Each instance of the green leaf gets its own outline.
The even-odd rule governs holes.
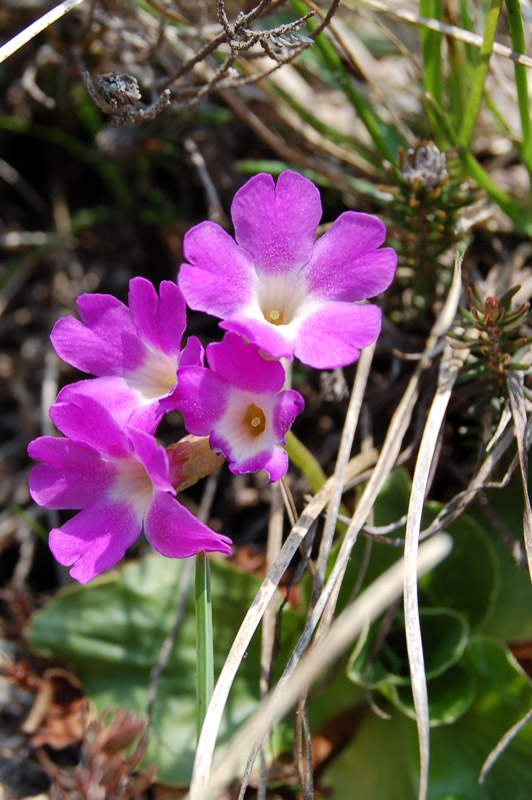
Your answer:
[[[532,705],[532,683],[519,667],[506,647],[499,642],[476,636],[466,647],[466,660],[475,685],[476,697],[468,711],[452,724],[434,728],[431,732],[431,762],[429,780],[428,800],[527,800],[532,794],[532,725],[522,730],[489,773],[483,786],[478,785],[478,777],[485,759],[504,734]],[[321,785],[329,790],[331,797],[351,797],[356,786],[356,800],[411,800],[417,795],[418,751],[416,728],[413,721],[392,709],[392,717],[388,722],[367,711],[348,746],[322,777]]]
[[[358,657],[348,665],[348,675],[354,682],[375,687],[383,684],[410,685],[403,616],[401,612],[397,617],[372,664],[372,655],[381,625],[380,622],[375,623],[369,636]],[[420,613],[427,679],[439,676],[460,659],[466,645],[468,630],[467,623],[462,615],[449,609],[421,608]]]
[[[368,711],[353,739],[322,777],[320,783],[325,796],[333,798],[356,798],[356,800],[413,800],[417,795],[416,785],[417,778],[412,756],[412,749],[404,739],[405,727],[408,734],[413,734],[415,726],[396,710],[391,719],[385,721]]]
[[[428,605],[453,609],[464,615],[472,629],[477,630],[485,627],[499,598],[500,572],[498,553],[494,547],[492,539],[481,526],[469,516],[464,514],[445,529],[453,536],[454,545],[449,557],[420,581],[420,587]],[[399,519],[407,512],[411,485],[409,475],[403,470],[395,470],[388,478],[376,502],[374,510],[374,525],[379,526],[389,525]],[[371,556],[363,587],[368,585],[402,555],[402,547],[396,547],[373,541]],[[341,604],[346,602],[349,589],[356,581],[362,562],[364,550],[363,542],[359,542],[353,552],[340,597]],[[433,502],[427,504],[423,520],[423,527],[427,527],[443,506]],[[390,539],[404,536],[404,526],[389,534]]]
[[[439,676],[431,679],[428,684],[430,723],[432,727],[452,724],[469,709],[475,698],[475,681],[470,671],[459,662]],[[416,716],[411,686],[393,686],[389,686],[389,696],[394,705],[410,718],[415,720]]]
[[[473,630],[481,629],[492,613],[499,593],[500,583],[500,571],[496,552],[489,537],[476,522],[466,515],[462,516],[448,527],[448,531],[453,537],[453,548],[445,563],[440,564],[420,581],[420,590],[430,597],[434,605],[455,609],[464,615]],[[441,504],[429,503],[424,519],[425,528],[442,508]]]
[[[476,520],[490,539],[497,558],[500,588],[496,595],[492,611],[482,628],[484,633],[507,642],[522,642],[532,639],[532,587],[527,570],[518,568],[509,547],[504,541],[497,522],[497,518],[518,542],[522,542],[523,532],[523,502],[522,491],[518,480],[512,480],[509,485],[500,490],[487,490],[486,494],[491,504],[484,512],[478,505],[471,506],[467,514]]]
[[[168,559],[152,554],[98,579],[88,586],[74,586],[60,592],[48,606],[34,615],[30,634],[33,645],[42,653],[63,659],[72,666],[98,711],[108,706],[123,706],[145,716],[150,674],[159,657],[161,646],[175,619],[184,562]],[[153,726],[145,762],[159,764],[158,780],[173,785],[188,785],[195,751],[196,727],[195,671],[196,661],[193,595],[190,591],[187,609],[168,664],[162,675],[154,707]],[[215,672],[219,672],[247,608],[251,603],[261,582],[256,576],[243,572],[227,562],[211,559]],[[253,641],[238,673],[228,704],[220,738],[222,743],[254,709],[257,702],[260,668],[258,644]]]

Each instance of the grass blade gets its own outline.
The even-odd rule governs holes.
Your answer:
[[[531,113],[527,69],[522,64],[514,63],[515,80],[521,124],[523,141],[522,146],[522,158],[526,165],[532,180],[532,136]],[[519,0],[506,0],[508,20],[513,50],[520,53],[526,54],[526,42]]]
[[[442,36],[439,32],[422,27],[420,35],[421,39],[424,67],[424,82],[425,90],[435,98],[439,104],[443,106],[443,89],[444,85],[442,65],[442,56],[441,52]],[[442,0],[420,0],[419,8],[421,16],[433,18],[441,21],[443,10]]]
[[[491,197],[510,218],[519,230],[530,236],[532,235],[532,214],[528,209],[515,200],[502,189],[497,184],[479,162],[469,148],[464,146],[460,150],[460,157],[469,174],[481,188],[485,189]],[[457,136],[444,111],[436,104],[431,96],[426,96],[426,101],[438,117],[439,123],[442,127],[449,142],[452,147],[458,147]]]
[[[214,671],[212,609],[210,571],[207,554],[201,550],[196,557],[195,592],[196,624],[196,651],[197,655],[196,668],[196,679],[197,695],[196,712],[197,734],[199,739],[207,708],[213,692],[214,682]]]
[[[372,138],[374,144],[382,157],[397,164],[397,154],[388,142],[383,130],[384,124],[375,113],[371,105],[356,89],[340,58],[328,38],[324,34],[316,36],[315,42],[321,54],[325,66],[335,81],[340,87],[357,112]],[[309,10],[302,0],[291,0],[292,7],[302,16]],[[318,27],[318,23],[310,18],[306,24],[311,31]]]
[[[346,651],[370,620],[374,619],[400,595],[404,562],[399,560],[368,587],[362,595],[340,615],[331,628],[328,636],[322,641],[312,646],[297,667],[284,688],[282,694],[271,694],[266,697],[251,718],[246,722],[229,743],[222,758],[213,771],[212,780],[199,792],[189,794],[190,800],[204,800],[212,795],[232,777],[242,756],[246,751],[251,740],[263,738],[275,723],[283,717],[295,703],[300,695],[308,690],[313,681],[337,658]],[[440,534],[420,547],[418,566],[418,575],[426,573],[448,555],[452,544],[450,537],[446,534]]]
[[[468,147],[470,143],[481,104],[485,83],[489,68],[489,63],[493,48],[497,27],[502,6],[502,0],[492,0],[486,23],[483,43],[480,52],[479,60],[475,72],[467,106],[458,137],[458,143],[464,147]]]

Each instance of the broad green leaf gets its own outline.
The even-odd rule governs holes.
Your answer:
[[[445,529],[453,538],[454,544],[450,556],[420,581],[421,596],[426,605],[451,608],[463,614],[473,630],[483,629],[499,598],[500,576],[499,560],[491,539],[480,525],[467,515],[463,515]],[[374,525],[379,526],[388,525],[398,520],[407,512],[411,485],[409,475],[403,470],[395,470],[388,478],[376,502],[374,512]],[[396,560],[402,556],[402,548],[373,541],[370,561],[362,587],[368,585]],[[356,582],[364,557],[364,541],[359,541],[354,549],[340,596],[342,605],[346,602],[351,588]],[[426,507],[423,519],[423,527],[427,527],[441,509],[441,504],[430,502]],[[404,537],[404,526],[387,535],[392,539]]]
[[[356,800],[413,800],[417,795],[417,776],[411,753],[412,747],[411,742],[405,742],[405,727],[409,735],[415,735],[415,725],[397,710],[392,710],[391,720],[383,720],[367,710],[362,723],[358,728],[348,747],[344,749],[321,778],[320,784],[325,796],[333,798],[356,798]]]
[[[446,529],[453,537],[453,548],[446,561],[439,565],[420,581],[420,590],[431,597],[435,605],[455,609],[464,615],[473,630],[482,629],[493,611],[500,589],[500,571],[496,553],[491,540],[478,524],[467,515],[463,515]],[[424,519],[424,527],[427,526],[441,508],[441,504],[429,503]]]
[[[458,663],[439,676],[429,680],[428,687],[430,722],[431,727],[452,724],[469,709],[475,698],[475,682],[470,670]],[[388,696],[396,707],[412,719],[416,718],[411,687],[410,685],[390,685],[387,689]]]
[[[163,642],[175,619],[184,562],[168,559],[152,554],[98,579],[90,585],[70,587],[58,594],[50,604],[32,617],[31,642],[42,653],[63,659],[73,667],[98,711],[108,706],[123,706],[145,716],[150,672],[158,659]],[[195,668],[195,618],[191,591],[185,615],[168,664],[161,678],[154,708],[154,724],[145,761],[159,763],[159,781],[176,785],[188,785],[195,751],[196,731]],[[245,613],[256,593],[261,580],[225,562],[212,558],[212,587],[214,624],[215,672],[219,672]],[[256,706],[260,671],[258,645],[253,641],[239,671],[228,704],[220,738],[223,743]]]
[[[483,633],[508,642],[522,642],[532,639],[532,587],[527,569],[520,569],[513,558],[510,548],[504,541],[495,517],[502,522],[506,529],[518,543],[523,543],[523,505],[522,490],[518,481],[513,481],[501,490],[490,490],[486,492],[490,505],[486,510],[482,510],[476,505],[471,506],[468,512],[489,537],[496,554],[500,579],[500,588],[496,596],[492,612],[482,627]]]
[[[522,730],[489,773],[483,786],[478,785],[479,773],[487,756],[510,727],[520,719],[532,705],[532,683],[516,663],[508,649],[500,643],[486,638],[476,637],[468,644],[465,654],[475,686],[476,697],[469,710],[452,724],[434,728],[431,732],[431,759],[428,800],[528,800],[532,795],[532,725]],[[390,721],[378,718],[368,710],[349,745],[333,763],[322,778],[321,785],[330,790],[330,797],[353,797],[356,788],[356,800],[411,800],[417,795],[418,749],[415,723],[392,708]]]
[[[403,616],[401,612],[375,654],[375,646],[378,639],[381,623],[376,623],[358,658],[348,664],[348,676],[356,683],[369,686],[373,688],[382,684],[409,685],[410,681]],[[422,608],[420,614],[427,679],[439,676],[456,663],[460,658],[465,648],[469,628],[463,616],[457,612],[447,609]]]

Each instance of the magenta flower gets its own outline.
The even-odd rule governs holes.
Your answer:
[[[140,534],[143,526],[149,543],[164,556],[180,558],[194,555],[200,550],[231,553],[230,539],[214,532],[198,520],[172,496],[176,493],[169,480],[169,466],[166,452],[149,433],[130,427],[122,427],[107,410],[91,397],[78,394],[67,403],[57,403],[49,410],[53,422],[66,437],[43,436],[30,443],[28,450],[30,456],[41,463],[33,468],[29,481],[32,498],[40,505],[52,509],[82,509],[61,527],[50,531],[49,543],[52,553],[60,564],[73,567],[69,574],[83,584],[117,563]]]
[[[221,343],[207,345],[207,356],[211,369],[189,365],[181,370],[179,383],[174,393],[166,402],[168,406],[182,411],[188,431],[199,436],[210,436],[211,449],[224,453],[232,472],[238,474],[266,469],[272,481],[280,479],[288,469],[288,455],[282,447],[285,435],[297,415],[303,410],[304,402],[300,394],[293,390],[282,390],[285,379],[284,369],[280,362],[264,358],[257,346],[245,343],[240,336],[229,332]]]
[[[169,395],[176,386],[178,366],[185,364],[203,364],[203,349],[196,337],[190,337],[185,348],[181,351],[181,341],[186,325],[186,306],[182,295],[175,283],[166,280],[160,284],[160,298],[151,283],[144,278],[138,277],[130,281],[129,296],[129,308],[113,296],[104,294],[86,294],[79,297],[77,302],[82,322],[70,316],[60,319],[53,328],[51,338],[54,348],[61,358],[81,370],[100,377],[75,383],[64,388],[58,398],[58,402],[68,402],[72,397],[84,394],[97,400],[109,410],[118,422],[127,423],[153,433],[164,412],[158,400]]]
[[[341,214],[324,235],[315,242],[315,236],[322,213],[319,191],[312,182],[295,172],[285,171],[279,177],[276,186],[270,174],[260,174],[250,179],[235,195],[231,209],[236,242],[216,223],[204,222],[189,230],[184,239],[185,264],[181,265],[178,282],[189,306],[222,318],[221,327],[239,334],[258,345],[271,356],[292,359],[294,355],[308,365],[322,369],[344,366],[357,360],[361,349],[375,341],[381,329],[381,311],[376,305],[355,303],[379,294],[389,286],[395,273],[397,256],[390,247],[378,249],[387,236],[384,224],[371,215],[349,211]]]

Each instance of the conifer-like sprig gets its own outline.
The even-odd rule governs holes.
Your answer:
[[[460,329],[449,333],[454,349],[469,348],[470,356],[466,361],[464,375],[471,379],[475,378],[492,381],[498,390],[504,389],[506,383],[508,370],[528,370],[530,366],[513,360],[514,355],[524,347],[532,342],[532,336],[519,336],[519,330],[526,322],[529,317],[530,303],[526,302],[512,309],[512,301],[521,286],[512,287],[499,299],[494,296],[488,296],[484,301],[477,286],[473,283],[468,289],[469,309],[463,307],[459,309],[462,322]]]

